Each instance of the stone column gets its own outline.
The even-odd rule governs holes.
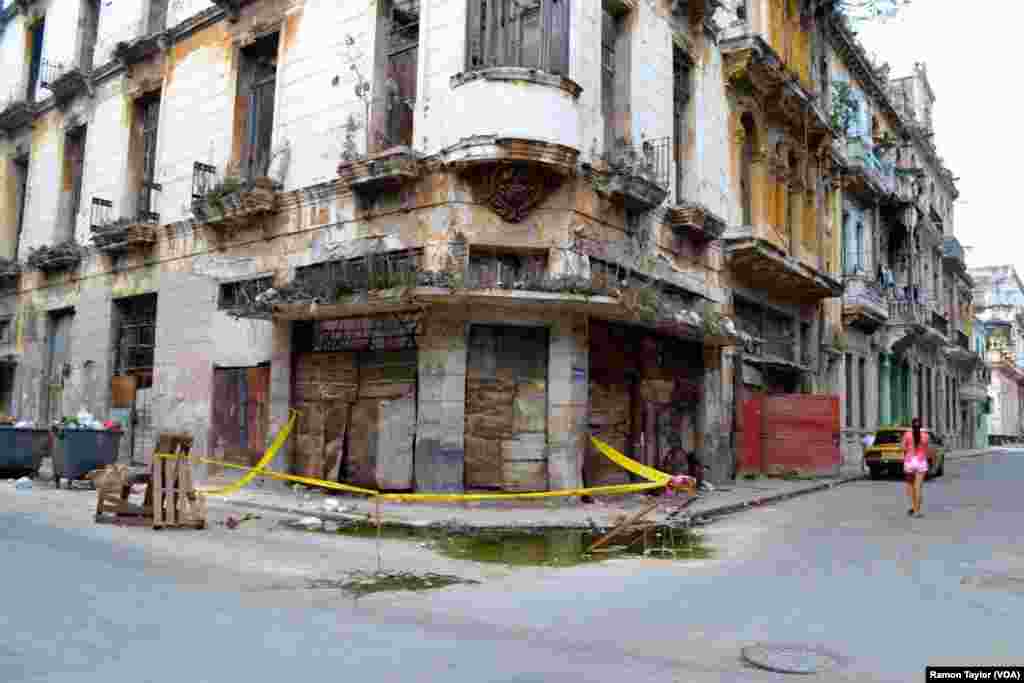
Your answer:
[[[281,428],[285,426],[290,416],[292,373],[292,340],[293,324],[286,320],[274,320],[270,344],[272,349],[269,394],[269,415],[268,438],[273,438]],[[283,472],[287,471],[291,446],[295,437],[291,436],[269,465],[272,470]]]
[[[588,447],[589,431],[588,415],[589,405],[589,333],[587,315],[575,314],[562,317],[552,326],[549,349],[548,386],[548,471],[549,487],[554,490],[580,487],[583,483],[583,462]]]
[[[426,493],[461,493],[464,489],[465,445],[465,396],[467,361],[467,330],[465,320],[455,317],[430,316],[424,319],[418,341],[419,389],[418,393],[416,445],[414,459],[415,490]]]
[[[736,354],[734,347],[704,347],[704,367],[703,396],[698,411],[698,454],[702,461],[711,468],[709,478],[715,484],[725,483],[731,479],[735,463],[731,440],[735,396],[733,384]]]
[[[106,418],[110,411],[110,391],[113,356],[113,330],[111,293],[105,278],[89,278],[82,281],[72,329],[71,350],[72,375],[64,390],[64,406],[66,414],[75,414],[82,407],[94,415]]]

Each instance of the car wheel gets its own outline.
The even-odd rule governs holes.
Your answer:
[[[870,479],[877,480],[881,479],[883,474],[882,469],[878,466],[869,466]]]

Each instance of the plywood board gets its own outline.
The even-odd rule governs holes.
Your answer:
[[[378,410],[379,421],[376,458],[376,471],[378,487],[383,490],[410,490],[413,486],[413,449],[416,425],[416,407],[414,398],[404,398],[396,400],[380,400]]]
[[[364,399],[354,404],[351,415],[348,442],[348,456],[346,464],[350,483],[373,488],[377,487],[376,465],[377,439],[379,420],[379,401],[375,399]]]
[[[495,439],[488,439],[470,436],[465,436],[465,483],[467,488],[499,488],[502,483],[503,476],[501,442]]]

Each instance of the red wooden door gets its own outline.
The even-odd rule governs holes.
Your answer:
[[[759,393],[753,393],[741,401],[738,430],[737,435],[737,474],[742,475],[746,473],[761,473],[764,469],[762,449],[762,416],[764,405],[764,395]]]

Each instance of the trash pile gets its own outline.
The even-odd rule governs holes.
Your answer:
[[[102,422],[86,410],[80,410],[78,414],[74,416],[68,416],[54,422],[53,427],[58,430],[71,429],[83,429],[101,431],[120,431],[122,428],[119,422],[111,420]]]

